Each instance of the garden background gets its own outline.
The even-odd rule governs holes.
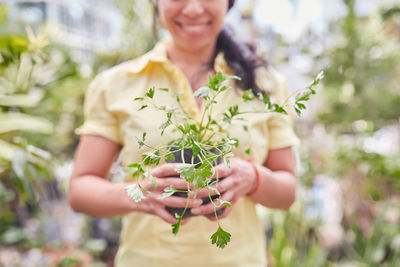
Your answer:
[[[400,261],[400,8],[399,0],[240,0],[227,18],[241,40],[255,43],[260,54],[264,55],[268,63],[286,76],[289,89],[293,92],[306,86],[319,71],[325,70],[325,77],[303,115],[295,121],[296,130],[303,143],[297,148],[299,183],[297,200],[288,213],[260,208],[260,215],[265,223],[270,266],[397,266]],[[152,26],[152,9],[147,0],[78,0],[72,1],[2,0],[0,7],[0,266],[110,266],[117,247],[120,219],[98,219],[75,213],[68,207],[65,197],[72,168],[72,158],[78,140],[73,130],[82,123],[83,99],[88,84],[98,72],[148,51],[155,43]],[[116,163],[111,172],[111,179],[118,183],[124,173]],[[159,36],[166,36],[164,31],[157,29]]]

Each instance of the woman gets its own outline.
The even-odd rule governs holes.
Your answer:
[[[75,167],[71,178],[68,198],[73,210],[97,217],[107,217],[124,215],[120,246],[115,262],[117,266],[266,266],[265,245],[263,230],[255,211],[256,203],[272,208],[287,210],[294,201],[296,184],[294,155],[291,147],[298,142],[291,128],[291,122],[288,116],[276,114],[248,117],[250,140],[241,128],[233,129],[232,136],[237,137],[242,147],[236,151],[229,168],[222,164],[216,166],[225,178],[217,185],[223,199],[232,202],[232,207],[226,208],[219,217],[224,229],[232,234],[231,242],[222,250],[210,244],[210,236],[216,229],[215,218],[202,216],[213,212],[212,204],[202,204],[201,198],[190,202],[189,207],[196,216],[184,219],[178,236],[171,235],[171,223],[176,223],[176,218],[166,211],[166,206],[181,207],[186,206],[186,198],[172,196],[164,199],[157,198],[164,188],[172,184],[177,188],[186,188],[185,182],[178,178],[173,164],[164,164],[151,170],[158,185],[156,190],[148,181],[141,185],[153,193],[138,203],[132,201],[125,192],[124,187],[131,182],[113,184],[107,179],[110,166],[120,151],[123,165],[140,161],[140,156],[143,151],[138,148],[135,138],[145,131],[149,134],[145,141],[155,145],[166,142],[173,134],[167,133],[160,137],[158,128],[164,119],[163,114],[145,110],[138,112],[133,99],[142,96],[151,87],[168,88],[182,93],[182,104],[194,117],[201,108],[201,101],[193,96],[193,91],[208,82],[208,75],[219,71],[229,74],[236,74],[242,77],[242,82],[235,87],[239,89],[253,88],[255,92],[263,90],[268,92],[273,99],[279,102],[286,98],[286,91],[280,78],[269,68],[260,66],[262,62],[246,46],[238,44],[223,26],[225,13],[233,6],[234,0],[157,0],[156,9],[161,22],[171,35],[171,40],[159,42],[153,50],[137,59],[119,65],[100,74],[92,83],[87,94],[85,106],[85,124],[77,130],[81,138],[75,157]],[[240,94],[232,89],[224,95],[219,106],[224,109],[240,99]],[[249,162],[241,149],[250,145],[255,163]],[[155,101],[163,101],[168,105],[175,105],[162,95]]]

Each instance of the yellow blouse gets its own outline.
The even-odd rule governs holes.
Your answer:
[[[177,236],[172,234],[170,225],[156,216],[138,212],[133,212],[123,216],[122,230],[119,249],[115,261],[115,266],[120,267],[136,266],[141,267],[155,266],[172,267],[186,266],[266,267],[266,243],[263,229],[256,212],[256,203],[247,197],[243,197],[234,206],[229,216],[220,222],[223,229],[231,233],[231,241],[223,250],[211,244],[210,236],[217,230],[217,224],[201,216],[194,217],[186,224],[182,226]],[[166,119],[165,113],[145,109],[138,112],[141,103],[132,100],[137,97],[142,97],[149,88],[169,88],[174,92],[182,93],[181,102],[185,109],[195,117],[201,114],[202,107],[198,107],[189,83],[183,73],[168,60],[166,50],[168,43],[164,41],[158,43],[154,49],[141,57],[118,65],[98,75],[88,89],[85,101],[85,122],[76,132],[81,135],[88,134],[104,136],[122,145],[121,158],[123,166],[140,160],[145,148],[139,148],[135,137],[147,131],[146,142],[152,146],[167,142],[176,134],[168,130],[161,137],[159,127]],[[265,161],[269,149],[283,148],[297,144],[298,140],[293,131],[291,117],[275,113],[246,115],[247,133],[239,122],[229,130],[231,136],[239,139],[239,148],[234,151],[235,156],[246,158],[250,157],[243,152],[244,148],[251,147],[251,156],[261,164]],[[260,88],[268,92],[273,101],[280,104],[287,100],[287,91],[283,79],[271,68],[258,68],[256,75],[256,81]],[[241,102],[241,91],[237,89],[229,89],[221,94],[214,112],[221,113],[228,107]],[[170,97],[168,92],[157,90],[154,100],[168,107],[176,106],[176,102]],[[214,69],[227,74],[233,74],[221,54],[216,57]]]

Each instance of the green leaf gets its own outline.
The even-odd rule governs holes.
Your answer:
[[[217,247],[222,248],[223,248],[230,242],[231,234],[225,231],[219,226],[218,229],[211,237],[212,244],[216,244]]]
[[[244,152],[248,155],[250,155],[251,151],[250,147],[249,149],[248,147],[247,150],[246,148]]]
[[[297,94],[295,100],[296,103],[302,101],[308,101],[310,98],[311,92],[304,92]]]
[[[143,148],[141,147],[145,145],[144,140],[136,136],[136,138],[135,136],[137,143],[138,141],[139,147],[140,148],[138,149]]]
[[[145,95],[150,98],[152,99],[154,96],[155,88],[153,87],[149,89],[149,90]]]
[[[170,160],[173,161],[175,160],[175,157],[173,153],[168,153],[164,155],[165,162],[166,161]]]
[[[166,121],[160,125],[159,129],[161,129],[161,137],[164,133],[166,128],[171,125],[171,120],[168,120]]]
[[[297,107],[300,109],[306,109],[306,106],[305,105],[301,103],[297,103]]]
[[[169,88],[157,88],[160,90],[168,92],[169,90]]]
[[[133,101],[140,101],[145,99],[142,97],[137,97],[133,99],[135,100]]]
[[[180,173],[191,170],[192,167],[194,167],[194,164],[178,164],[180,165],[176,165],[174,168],[175,171],[179,173]]]
[[[172,195],[177,191],[175,187],[173,185],[169,185],[171,186],[164,188],[164,193],[157,198],[160,199],[168,197]]]
[[[143,199],[145,198],[145,197],[142,191],[139,187],[137,183],[136,183],[129,185],[125,186],[125,189],[129,197],[135,201],[135,202],[139,202]]]
[[[225,112],[223,115],[223,121],[230,123],[233,117],[239,114],[239,109],[238,105],[233,105],[235,106],[232,106],[228,108],[228,112]]]
[[[195,170],[195,165],[193,164],[180,164],[176,166],[175,165],[174,170],[180,174],[180,177],[185,178],[185,179],[191,177]]]
[[[321,80],[325,77],[325,75],[324,71],[321,71],[307,88],[308,88],[313,91],[311,88],[312,87],[314,87],[319,84]],[[315,94],[315,90],[314,93],[312,94]]]
[[[234,146],[237,146],[238,142],[238,140],[236,139],[229,139],[227,142],[227,144]]]
[[[151,169],[149,168],[147,168],[147,170],[145,174],[143,175],[151,181],[154,188],[157,188],[157,185],[154,177],[151,173]]]
[[[261,93],[261,92],[257,94],[259,98],[264,104],[268,104],[268,106],[269,106],[271,102],[268,94],[266,93]]]
[[[211,168],[213,167],[207,163],[203,163],[199,168],[195,169],[189,178],[186,178],[188,182],[191,182],[197,187],[203,188],[207,186],[208,178],[212,176],[213,174]]]
[[[233,117],[239,114],[239,109],[238,105],[234,105],[234,106],[229,107],[229,109],[228,109],[231,116],[232,117]]]
[[[247,90],[243,93],[242,98],[245,102],[253,100],[255,97],[252,89],[249,89]]]
[[[142,154],[143,164],[146,165],[153,165],[151,164],[157,165],[159,164],[161,157],[159,156],[159,152],[158,150],[153,153],[154,152],[146,152]]]
[[[138,110],[139,111],[144,109],[148,107],[148,105],[144,104],[146,105],[142,105]]]
[[[168,111],[167,112],[167,119],[170,120],[171,120],[173,113],[173,109],[172,111],[170,110]]]
[[[281,106],[280,106],[277,104],[273,104],[273,111],[279,113],[287,115],[288,114],[285,109]]]
[[[217,92],[222,82],[226,80],[226,76],[220,72],[217,72],[214,76],[210,75],[209,76],[209,82],[208,86],[213,90]]]
[[[231,203],[228,201],[223,200],[219,199],[220,205],[224,205],[228,207],[231,207]]]
[[[131,173],[132,177],[138,177],[142,174],[144,174],[144,171],[142,167],[139,163],[131,163],[133,164],[129,164],[126,168],[126,171],[130,173]]]
[[[211,166],[209,164],[203,163],[199,168],[195,168],[195,164],[182,164],[178,165],[174,168],[179,174],[180,172],[180,177],[184,179],[188,182],[193,183],[196,187],[200,187],[202,188],[206,186],[207,184],[207,178],[211,176],[212,176]]]
[[[186,134],[190,132],[191,128],[189,124],[188,123],[184,123],[184,125],[179,125],[178,128],[183,134]]]
[[[224,113],[223,116],[223,121],[230,124],[232,119],[231,118],[229,115],[230,114]]]
[[[192,141],[192,150],[193,152],[192,157],[194,158],[198,157],[197,156],[200,152],[202,150],[200,144],[197,142],[193,140]]]
[[[197,97],[204,99],[208,99],[209,98],[209,94],[213,91],[210,87],[206,86],[203,86],[199,88],[194,92],[194,96]]]

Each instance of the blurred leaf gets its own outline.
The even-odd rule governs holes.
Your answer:
[[[0,140],[0,159],[5,159],[9,161],[11,161],[13,156],[19,147],[16,146],[2,140]]]
[[[21,178],[25,177],[25,167],[28,161],[27,157],[24,151],[20,149],[15,152],[12,159],[12,167],[16,175]]]
[[[86,243],[85,245],[86,249],[87,249],[92,252],[92,253],[97,254],[101,253],[107,246],[107,242],[103,239],[89,239]]]
[[[42,118],[29,115],[21,113],[14,112],[10,112],[5,114],[0,114],[0,134],[12,131],[20,130],[27,131],[32,131],[41,133],[45,133],[49,134],[53,132],[53,124],[47,120]]]
[[[0,36],[0,51],[2,48],[5,49],[11,48],[15,51],[20,52],[27,50],[29,45],[28,41],[24,38],[19,36],[12,35],[10,36]]]
[[[8,14],[8,6],[4,4],[0,4],[0,25],[4,23],[6,21]]]
[[[79,263],[79,259],[74,257],[66,257],[62,259],[62,260],[57,264],[62,267],[66,267],[71,266],[69,267],[74,267],[78,266]]]
[[[2,238],[2,243],[9,245],[17,243],[21,241],[26,237],[25,232],[20,228],[12,227],[3,233]]]
[[[5,95],[1,95],[0,93],[0,106],[27,107],[35,107],[39,103],[42,98],[44,94],[44,91],[39,89],[34,89],[29,92],[29,94],[21,94]]]

